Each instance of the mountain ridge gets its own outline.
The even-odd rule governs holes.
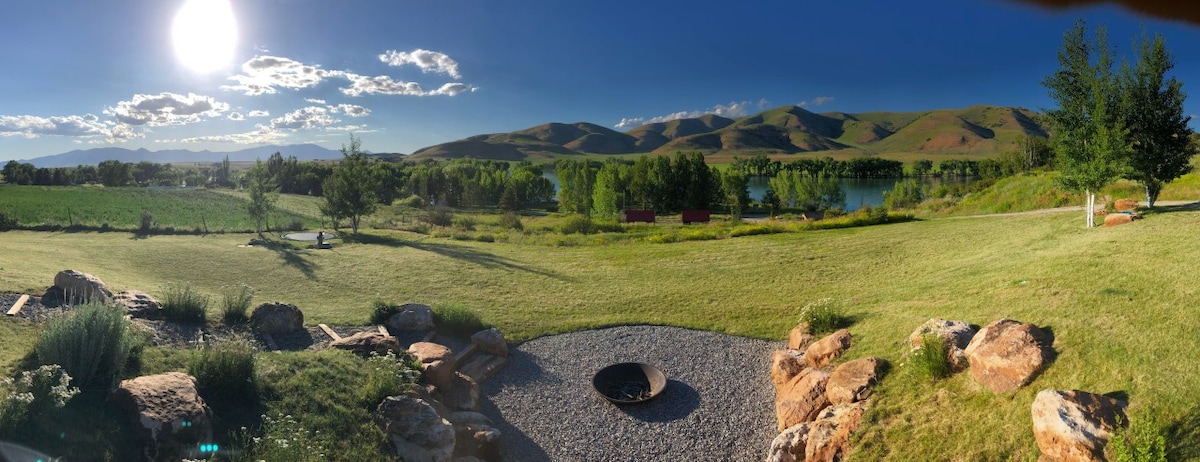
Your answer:
[[[160,163],[204,162],[220,162],[227,154],[231,161],[253,161],[257,159],[265,160],[277,151],[286,156],[293,156],[302,161],[332,159],[341,158],[341,152],[313,144],[296,144],[283,146],[260,146],[235,151],[223,152],[205,150],[197,151],[182,149],[152,151],[142,148],[134,150],[116,147],[95,148],[83,150],[75,150],[64,153],[17,161],[31,164],[39,168],[74,167],[80,165],[96,165],[105,160],[118,160],[124,162],[150,161]]]

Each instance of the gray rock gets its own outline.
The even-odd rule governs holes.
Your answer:
[[[487,416],[477,412],[464,411],[451,413],[446,420],[451,421],[456,433],[456,446],[455,453],[457,462],[465,458],[473,458],[477,460],[498,460],[500,439],[502,435],[496,424]]]
[[[113,303],[123,308],[126,314],[134,318],[145,319],[162,319],[162,304],[150,295],[140,291],[132,290],[126,290],[116,294],[111,298]]]
[[[508,357],[508,347],[505,339],[502,333],[496,328],[489,329],[477,332],[471,336],[471,340],[478,345],[479,350],[486,353],[502,357]]]
[[[285,334],[303,329],[304,316],[300,309],[294,305],[278,302],[262,303],[252,311],[250,322],[254,330],[260,332],[270,334]]]
[[[374,421],[393,444],[403,460],[409,462],[448,462],[452,460],[456,441],[454,426],[441,417],[433,407],[422,399],[408,396],[391,396],[384,399],[373,415]]]
[[[392,352],[398,352],[400,349],[397,339],[393,336],[383,334],[377,331],[372,330],[357,333],[331,342],[330,347],[351,351],[362,356],[369,356],[373,354],[382,355]]]
[[[71,303],[95,301],[95,302],[106,303],[111,299],[112,293],[100,279],[92,275],[74,270],[63,270],[56,274],[54,281],[54,286],[60,288],[66,300]]]
[[[432,308],[427,305],[421,304],[410,303],[401,306],[400,311],[389,318],[386,323],[388,327],[396,331],[425,330],[433,330],[434,324]]]
[[[211,412],[197,391],[194,378],[181,372],[171,372],[163,374],[146,376],[122,381],[110,400],[114,406],[130,420],[135,439],[142,446],[142,459],[149,461],[178,461],[199,443],[212,441],[212,423]]]

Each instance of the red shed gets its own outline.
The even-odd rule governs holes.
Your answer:
[[[655,223],[656,219],[655,212],[652,210],[624,210],[624,222],[628,223],[633,222],[638,222]]]
[[[682,221],[684,224],[695,223],[706,223],[710,221],[710,210],[682,210]]]

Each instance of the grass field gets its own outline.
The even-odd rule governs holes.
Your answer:
[[[295,303],[305,311],[306,323],[361,324],[368,320],[371,300],[464,303],[515,341],[560,332],[618,324],[668,324],[761,338],[783,339],[805,304],[829,296],[856,320],[850,358],[874,355],[902,364],[900,342],[921,322],[934,316],[984,324],[1006,316],[1052,329],[1059,359],[1029,387],[1012,395],[994,396],[962,374],[932,386],[898,367],[882,384],[871,422],[857,437],[862,457],[904,460],[931,454],[953,454],[959,460],[1034,459],[1037,453],[1030,428],[1029,406],[1036,391],[1049,388],[1128,393],[1135,415],[1149,412],[1178,425],[1200,424],[1200,375],[1190,365],[1200,346],[1200,318],[1194,315],[1200,246],[1186,246],[1200,222],[1200,212],[1166,210],[1127,227],[1085,230],[1075,213],[1012,217],[923,221],[870,227],[664,244],[641,242],[565,247],[451,241],[405,233],[374,231],[362,241],[329,251],[238,247],[247,235],[155,236],[138,240],[111,233],[5,232],[6,252],[0,253],[0,290],[36,292],[47,287],[56,271],[69,267],[98,275],[115,289],[137,288],[155,294],[162,284],[184,280],[213,295],[225,284],[246,283],[257,288],[256,301],[281,300]],[[1194,436],[1173,439],[1176,450],[1194,450],[1200,443]]]

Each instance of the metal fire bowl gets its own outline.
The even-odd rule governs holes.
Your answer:
[[[597,372],[593,378],[593,386],[596,392],[606,399],[617,404],[633,404],[647,401],[656,397],[665,389],[667,381],[665,374],[654,366],[643,363],[629,362],[631,363],[620,363],[608,366]],[[620,399],[609,396],[604,392],[612,386],[630,382],[641,383],[647,385],[650,391],[647,397],[640,399]]]

